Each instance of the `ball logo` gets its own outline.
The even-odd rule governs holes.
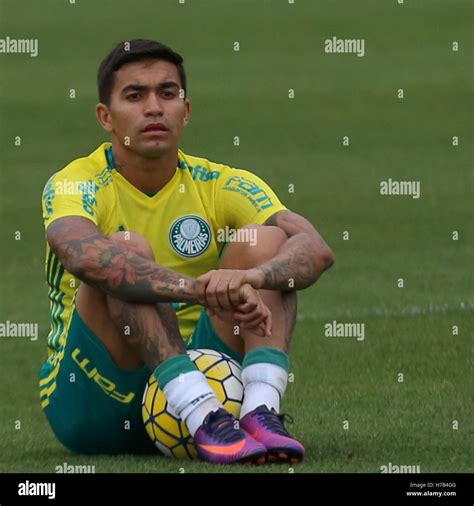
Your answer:
[[[179,254],[185,257],[194,257],[199,255],[206,251],[211,241],[211,231],[209,226],[205,220],[198,216],[192,215],[188,215],[177,219],[171,226],[169,236],[170,243],[175,251]]]

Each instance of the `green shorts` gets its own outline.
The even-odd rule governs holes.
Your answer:
[[[43,365],[40,372],[40,390],[43,408],[54,433],[61,443],[72,451],[79,453],[93,454],[102,453],[130,453],[157,452],[144,427],[141,411],[141,405],[144,389],[152,371],[146,366],[140,369],[126,369],[118,367],[101,341],[82,320],[78,313],[74,310],[64,350],[64,354],[60,360],[58,372],[53,375],[54,366],[48,362]],[[203,311],[188,345],[187,349],[207,348],[226,353],[241,363],[243,358],[227,346],[216,333],[205,311]]]

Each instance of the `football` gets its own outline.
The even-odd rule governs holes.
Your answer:
[[[192,437],[184,423],[171,409],[163,392],[160,388],[156,377],[152,374],[145,389],[142,404],[142,414],[147,432],[157,448],[166,456],[182,459],[196,459],[198,456],[193,444]],[[243,387],[240,374],[240,365],[229,356],[220,352],[208,349],[200,349],[196,350],[189,350],[188,354],[200,371],[205,374],[208,382],[227,411],[237,418],[239,417],[243,396]]]

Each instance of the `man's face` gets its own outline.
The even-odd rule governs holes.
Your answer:
[[[190,102],[180,97],[181,84],[176,66],[170,62],[159,60],[146,60],[125,64],[116,73],[109,106],[102,106],[102,113],[98,113],[99,119],[106,130],[112,133],[116,140],[132,151],[146,158],[152,158],[159,157],[170,151],[176,151],[182,130],[188,121],[190,112]]]

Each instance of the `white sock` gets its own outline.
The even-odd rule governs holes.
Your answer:
[[[190,413],[185,420],[186,425],[191,435],[194,436],[196,432],[203,423],[205,418],[210,412],[215,411],[223,407],[223,406],[217,398],[218,397],[213,397],[215,398],[210,398],[198,406],[192,411]]]
[[[209,412],[219,409],[222,405],[218,400],[215,393],[208,383],[204,374],[199,371],[192,371],[178,376],[166,384],[163,390],[171,409],[180,418],[184,420],[190,432],[193,436]]]
[[[270,409],[274,409],[278,413],[280,409],[280,405],[281,399],[286,390],[288,379],[288,372],[283,368],[274,364],[266,363],[258,363],[245,367],[242,371],[242,379],[244,386],[244,398],[240,415],[241,420],[247,414],[263,404]]]
[[[260,382],[252,382],[245,387],[244,396],[244,400],[241,409],[240,418],[242,419],[245,415],[261,405],[266,405],[269,409],[274,408],[278,414],[280,407],[280,395],[277,389],[268,383]]]

